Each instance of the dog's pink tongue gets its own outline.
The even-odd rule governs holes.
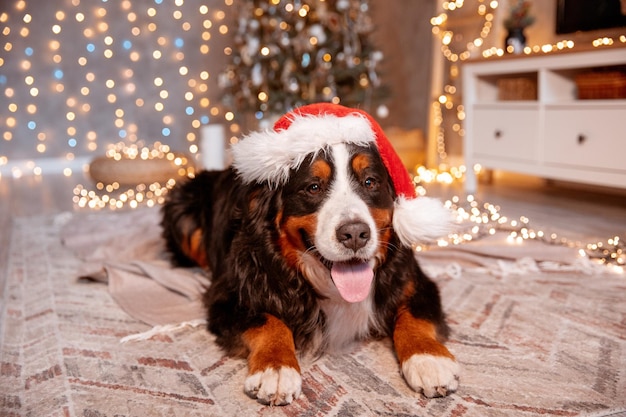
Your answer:
[[[340,294],[345,301],[353,303],[363,301],[369,293],[371,284],[374,274],[373,270],[367,262],[360,263],[340,262],[334,262],[331,271],[331,276]]]

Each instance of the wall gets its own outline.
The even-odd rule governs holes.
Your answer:
[[[392,91],[388,106],[390,111],[387,119],[381,121],[382,126],[395,126],[407,129],[419,128],[426,132],[428,124],[428,114],[431,101],[430,85],[432,66],[432,37],[430,20],[435,12],[436,0],[417,0],[393,2],[386,0],[372,0],[372,17],[378,29],[374,37],[378,46],[385,55],[381,70],[383,78]]]
[[[533,3],[533,13],[536,18],[535,23],[527,29],[527,41],[529,45],[553,43],[559,40],[555,32],[556,24],[556,4],[557,0],[535,0]],[[501,42],[504,42],[505,33],[502,33]]]
[[[536,19],[533,25],[532,25],[525,30],[528,45],[541,45],[549,43],[553,43],[562,40],[555,34],[556,20],[556,8],[557,0],[534,0],[532,3],[532,13]],[[489,46],[503,47],[506,35],[506,31],[502,26],[502,20],[508,15],[510,4],[517,2],[514,0],[499,0],[498,20],[499,26],[493,37],[492,42]]]

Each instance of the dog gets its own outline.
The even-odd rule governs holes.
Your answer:
[[[247,357],[248,372],[243,391],[263,404],[286,405],[300,397],[302,385],[298,353],[342,352],[356,341],[373,338],[391,337],[403,376],[411,388],[427,397],[445,396],[458,388],[459,366],[453,354],[443,344],[449,333],[436,284],[427,277],[417,262],[411,244],[441,234],[449,224],[449,214],[437,200],[415,196],[413,184],[378,124],[364,111],[321,102],[296,109],[277,122],[273,131],[254,132],[233,145],[233,166],[223,171],[204,171],[172,188],[162,209],[163,236],[176,266],[198,266],[211,270],[211,283],[204,295],[208,319],[208,330],[216,336],[216,342],[230,355]]]

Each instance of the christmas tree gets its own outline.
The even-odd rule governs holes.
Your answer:
[[[385,108],[381,102],[387,94],[378,74],[377,67],[382,58],[382,53],[374,48],[369,38],[374,29],[369,13],[368,0],[240,0],[234,5],[236,30],[230,63],[220,77],[220,87],[224,90],[223,104],[237,113],[253,113],[257,119],[279,115],[295,107],[315,102],[333,102],[370,111],[377,109],[379,115],[384,116]]]

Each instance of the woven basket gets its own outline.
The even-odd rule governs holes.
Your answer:
[[[618,71],[613,71],[609,72],[593,72],[581,73],[574,78],[577,86],[579,99],[621,99],[626,98],[626,72]]]
[[[498,99],[504,101],[519,100],[528,101],[537,100],[537,83],[535,79],[524,77],[519,77],[515,78],[502,78],[497,80],[498,94]]]

